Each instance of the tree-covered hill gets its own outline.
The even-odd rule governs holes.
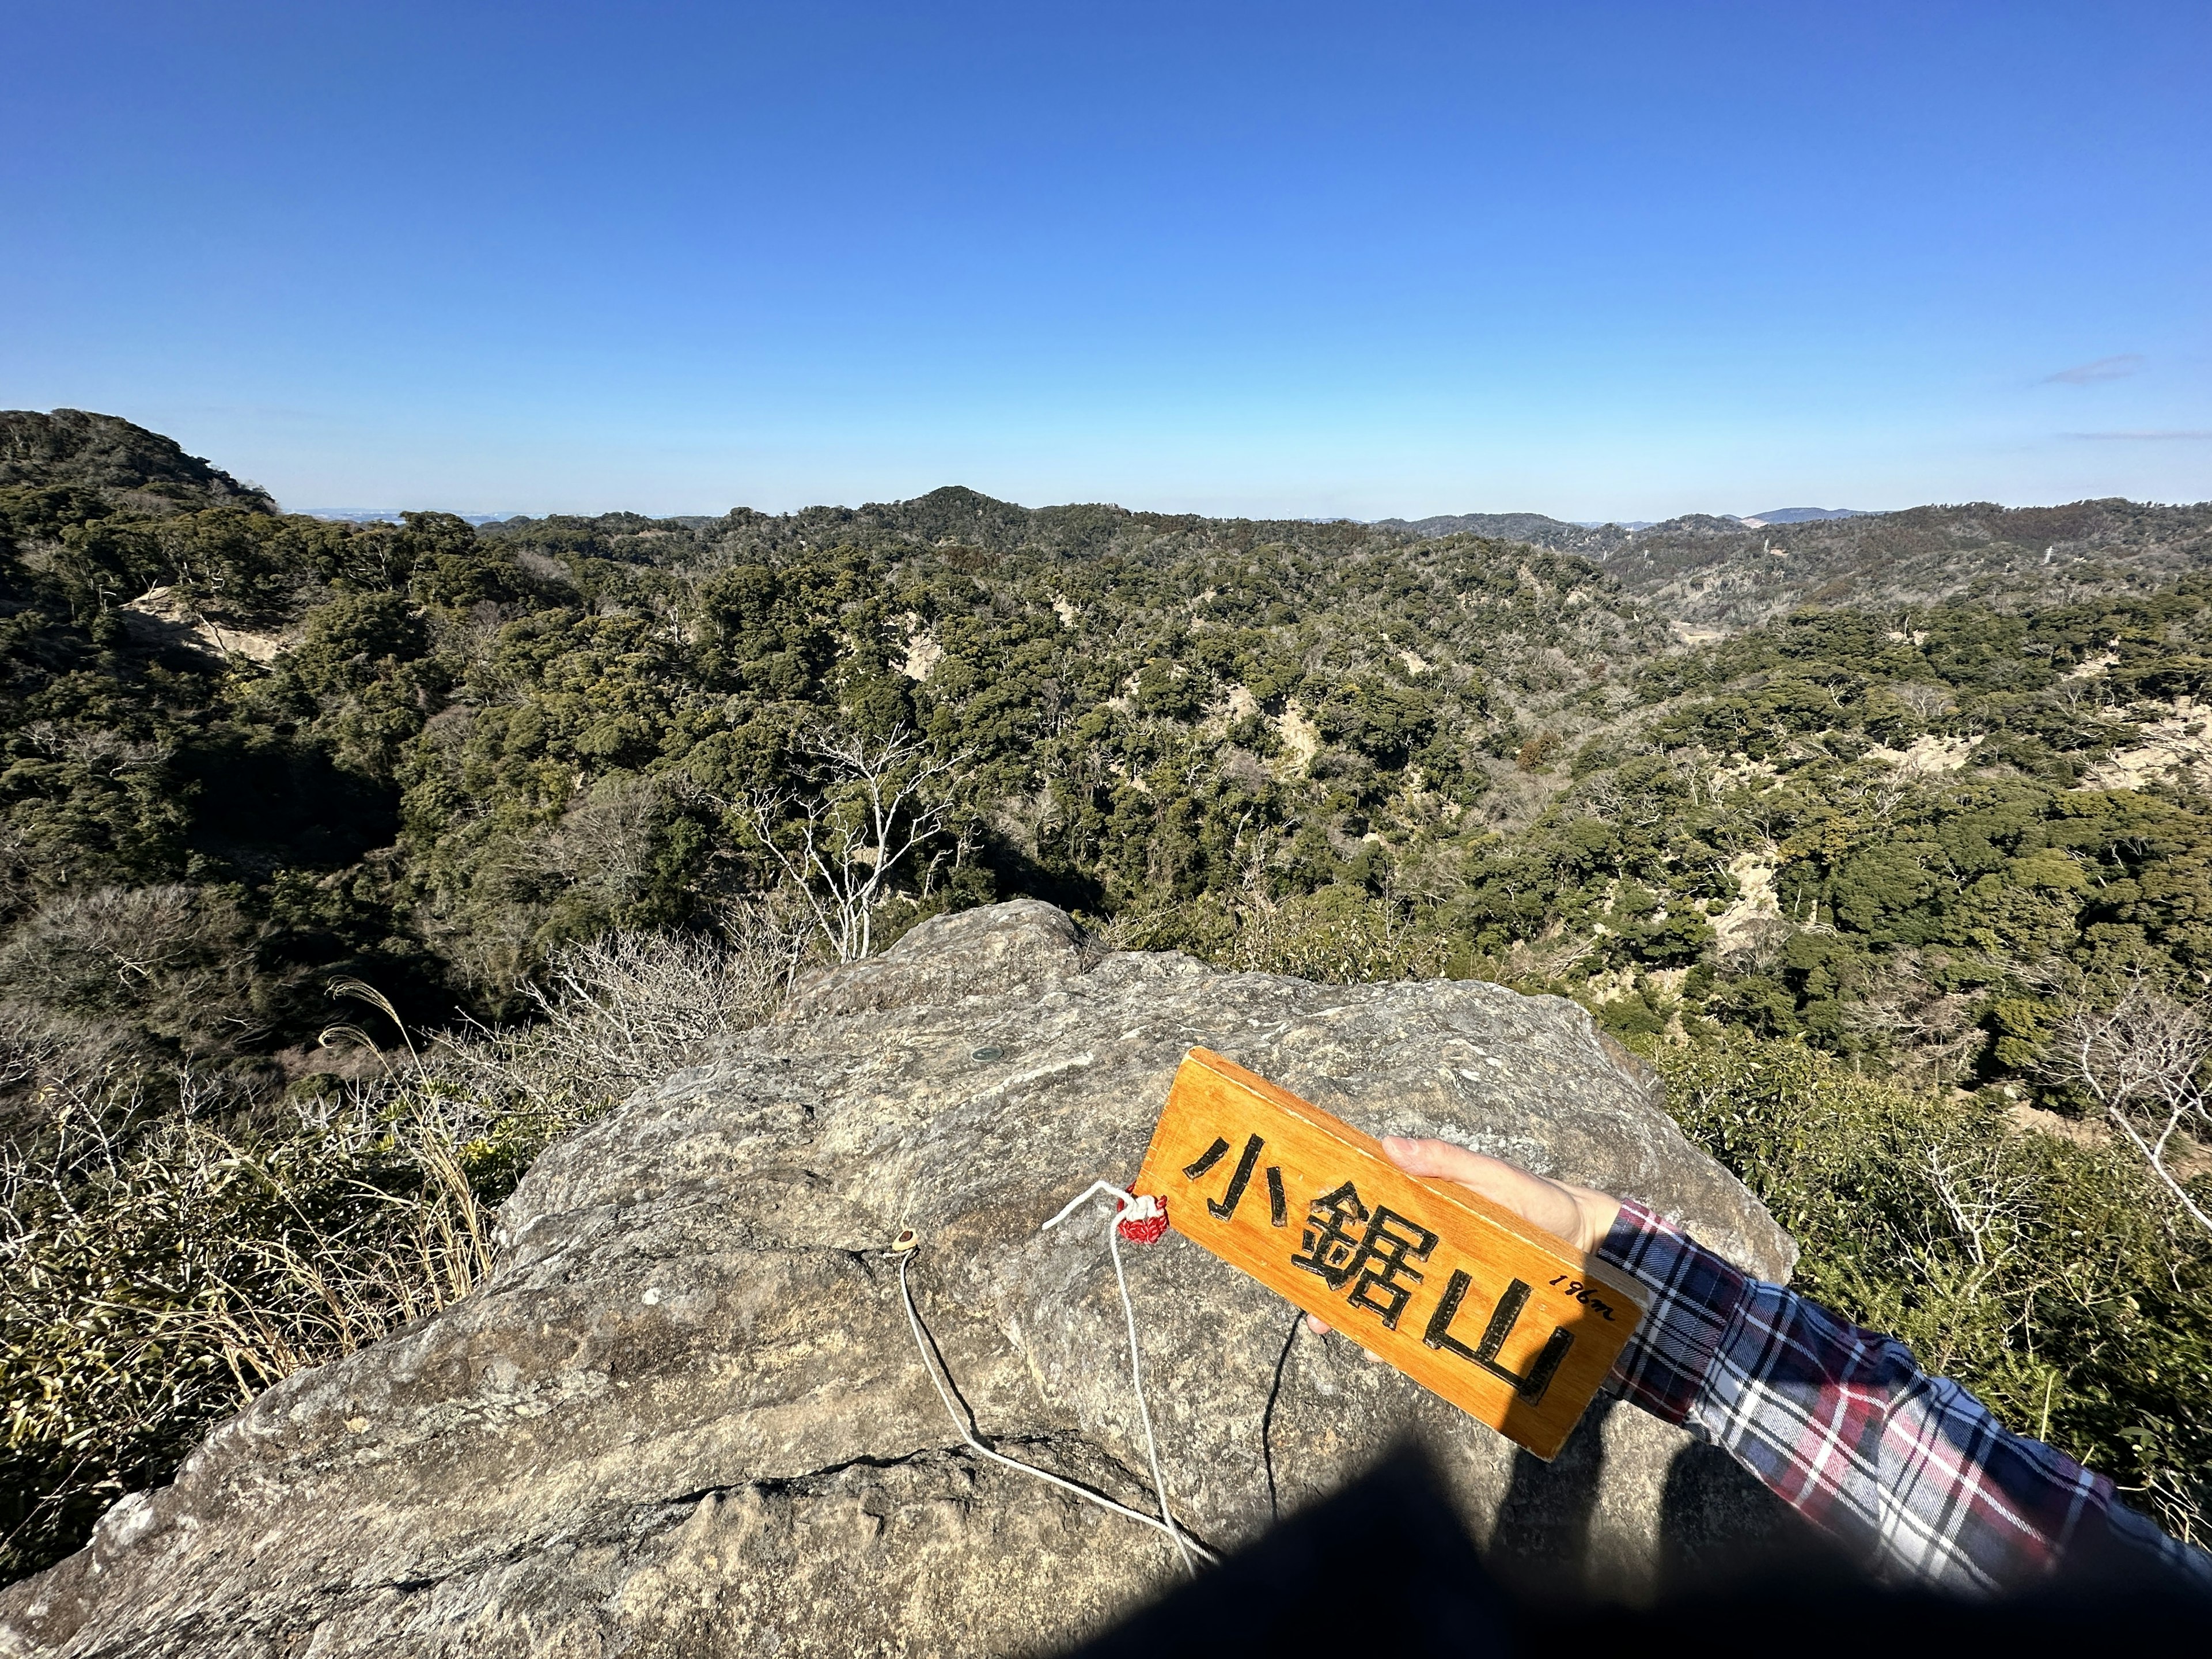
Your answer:
[[[0,605],[8,642],[0,798],[0,1006],[21,1042],[228,1068],[282,1088],[311,1066],[332,975],[374,978],[416,1018],[501,1015],[552,948],[611,927],[707,927],[730,902],[789,881],[775,836],[836,786],[825,733],[878,744],[911,732],[947,769],[937,839],[870,892],[898,914],[1025,891],[1216,956],[1307,914],[1361,967],[1528,974],[1602,1001],[1656,971],[1642,1018],[1711,1018],[1917,1065],[1931,1043],[1971,1052],[1955,1075],[2030,1088],[2021,975],[2058,957],[2091,967],[2148,951],[2165,974],[2212,972],[2186,894],[2208,842],[2200,817],[2203,584],[2159,582],[2155,558],[2194,558],[2204,512],[2104,503],[2033,512],[1936,508],[1747,532],[1791,545],[1769,565],[1900,573],[2020,547],[2132,549],[2130,568],[2035,563],[2039,587],[1802,611],[1692,650],[1614,574],[1676,560],[1662,594],[1733,581],[1747,533],[1721,520],[1678,521],[1600,562],[1494,539],[1335,523],[1213,520],[1084,505],[1030,510],[955,488],[900,503],[706,519],[522,519],[476,527],[446,514],[362,526],[293,517],[127,422],[66,412],[5,416],[13,482],[0,489]]]
[[[1622,695],[1623,675],[1668,645],[1665,629],[1586,562],[1469,538],[1418,539],[1346,526],[1224,521],[1080,507],[1030,511],[956,489],[891,506],[685,520],[547,519],[474,528],[446,514],[357,526],[283,515],[210,486],[204,503],[164,500],[161,512],[29,474],[0,492],[0,605],[8,643],[0,799],[0,1006],[21,1045],[231,1069],[281,1088],[313,1064],[332,975],[373,978],[416,1018],[500,1014],[552,946],[611,926],[706,927],[732,897],[773,885],[778,869],[748,793],[810,787],[809,734],[832,728],[876,741],[909,728],[959,763],[946,840],[905,897],[907,910],[1023,890],[1051,893],[1097,917],[1158,911],[1244,884],[1382,892],[1402,849],[1446,845],[1481,817],[1499,775],[1525,785],[1571,727]],[[82,451],[58,444],[54,477],[82,472]]]
[[[22,410],[0,411],[0,489],[20,487],[94,491],[109,507],[125,507],[143,514],[228,505],[255,512],[273,510],[267,494],[182,451],[173,441],[118,417],[64,409],[46,413]]]
[[[1939,506],[1752,527],[1733,519],[1693,514],[1632,530],[1614,525],[1588,528],[1531,514],[1468,515],[1384,523],[1382,527],[1428,535],[1476,532],[1526,541],[1589,558],[1620,582],[1623,591],[1678,623],[1705,631],[1741,628],[1779,617],[1801,605],[1875,607],[1969,598],[2001,608],[2068,603],[2097,594],[2139,594],[2212,565],[2212,503],[2163,507],[2101,499],[2045,508],[2010,509],[1992,505]]]
[[[1618,524],[1591,526],[1566,522],[1534,513],[1438,514],[1416,520],[1390,519],[1376,521],[1377,527],[1425,536],[1472,534],[1520,542],[1600,559],[1627,543],[1632,530]]]

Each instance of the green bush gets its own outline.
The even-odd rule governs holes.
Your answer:
[[[1410,918],[1398,907],[1347,884],[1337,884],[1278,901],[1246,894],[1231,902],[1210,895],[1176,909],[1123,920],[1108,936],[1122,949],[1180,950],[1232,970],[1287,974],[1322,983],[1350,984],[1442,976],[1449,954],[1449,940]]]
[[[2212,1252],[2125,1152],[2019,1129],[1991,1106],[1885,1082],[1791,1041],[1761,1041],[1740,1034],[1692,1046],[1642,1045],[1666,1080],[1671,1109],[1687,1133],[1747,1183],[1801,1245],[1797,1288],[1857,1322],[1905,1340],[1925,1368],[1958,1378],[2014,1430],[2045,1439],[2114,1480],[2178,1536],[2205,1543],[2212,1510]]]

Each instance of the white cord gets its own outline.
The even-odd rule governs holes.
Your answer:
[[[1116,1201],[1116,1218],[1121,1209],[1137,1202],[1133,1195],[1108,1182],[1100,1179],[1079,1194],[1051,1218],[1042,1224],[1041,1231],[1048,1231],[1059,1225],[1094,1195],[1109,1196]]]
[[[1112,1197],[1115,1205],[1107,1221],[1106,1236],[1123,1308],[1128,1338],[1133,1381],[1163,1526],[1175,1543],[1188,1575],[1196,1577],[1189,1549],[1172,1516],[1158,1456],[1156,1440],[1143,1386],[1137,1328],[1119,1248],[1119,1222],[1124,1211],[1137,1206],[1135,1195],[1100,1180],[1043,1225],[1043,1230],[1050,1230],[1069,1216],[1077,1206],[1094,1195]]]
[[[1134,1510],[1084,1486],[1003,1454],[984,1444],[969,1431],[945,1380],[941,1380],[907,1280],[907,1266],[912,1255],[910,1251],[899,1256],[900,1285],[910,1326],[931,1380],[957,1432],[970,1449],[994,1462],[1030,1474],[1072,1493],[1154,1529],[1169,1533],[1182,1547],[1212,1565],[1219,1559],[1193,1540],[1186,1544],[1178,1532],[1156,1517]]]
[[[1161,1517],[1148,1516],[1062,1477],[1005,1455],[981,1443],[965,1423],[950,1387],[950,1377],[941,1376],[908,1281],[908,1267],[915,1250],[908,1245],[898,1254],[899,1284],[911,1330],[934,1389],[962,1440],[973,1450],[994,1462],[1026,1473],[1071,1493],[1167,1534],[1175,1542],[1187,1571],[1195,1576],[1193,1554],[1213,1565],[1219,1559],[1205,1547],[1185,1538],[1169,1510],[1158,1468],[1148,1412],[1145,1410],[1139,1376],[1139,1400],[1156,1487],[1161,1504]],[[1132,1340],[1133,1374],[1136,1373],[1134,1322],[1118,1254],[1109,1237]],[[1127,1194],[1101,1182],[1046,1225],[1054,1225],[1100,1187],[1125,1201],[1134,1202]]]

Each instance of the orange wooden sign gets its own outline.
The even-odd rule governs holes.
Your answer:
[[[1391,1164],[1376,1139],[1209,1049],[1192,1048],[1179,1069],[1133,1191],[1166,1198],[1169,1224],[1546,1461],[1556,1455],[1643,1316],[1643,1291],[1623,1276],[1496,1204],[1457,1185],[1412,1176]]]

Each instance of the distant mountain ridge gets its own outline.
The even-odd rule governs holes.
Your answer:
[[[1590,520],[1565,521],[1534,513],[1477,514],[1435,515],[1417,520],[1393,518],[1372,521],[1378,526],[1427,536],[1467,533],[1527,541],[1534,544],[1577,550],[1592,532],[1600,544],[1611,545],[1619,539],[1616,532],[1631,532],[1693,521],[1758,526],[1875,516],[1853,508],[1788,507],[1747,515],[1686,514],[1671,520]]]
[[[1654,526],[1594,556],[1630,592],[1677,623],[1724,629],[1747,627],[1803,606],[1869,609],[1967,596],[2009,608],[2144,591],[2212,564],[2212,502],[2165,507],[2113,498],[2049,507],[2009,508],[1993,503],[1928,506],[1890,513],[1758,526],[1696,516]]]
[[[1591,559],[1619,580],[1626,591],[1677,623],[1704,628],[1745,628],[1802,606],[1869,607],[1970,594],[2006,605],[2137,591],[2212,564],[2212,502],[2166,507],[2113,498],[2047,507],[2009,508],[1993,503],[1928,506],[1876,514],[1844,509],[1786,508],[1753,520],[1692,514],[1639,527],[1576,525],[1534,514],[1467,514],[1379,521],[1374,527],[1422,537],[1473,534],[1503,538]]]
[[[1374,521],[1219,519],[1086,502],[1030,508],[955,484],[906,501],[769,514],[738,507],[722,517],[468,515],[486,538],[536,536],[549,526],[646,555],[653,537],[678,532],[733,555],[740,548],[772,555],[843,543],[953,550],[963,558],[1034,551],[1067,560],[1104,556],[1175,558],[1200,548],[1237,552],[1280,544],[1331,557],[1416,541],[1468,535],[1586,559],[1618,580],[1624,593],[1675,623],[1701,629],[1746,628],[1800,606],[1875,607],[1968,595],[2006,605],[2144,591],[2189,571],[2212,568],[2212,505],[2154,506],[2114,498],[2029,509],[1975,502],[1871,514],[1841,508],[1779,508],[1753,520],[1699,513],[1644,526],[1572,524],[1535,513],[1473,514]],[[113,415],[0,410],[0,488],[82,489],[128,510],[157,514],[221,506],[264,514],[278,510],[267,493],[185,453],[175,441]],[[395,516],[383,509],[320,508],[320,514],[358,522]]]
[[[302,516],[330,521],[359,523],[401,522],[407,509],[352,507],[304,507],[290,509]],[[483,525],[530,516],[518,511],[487,514],[462,514],[454,515],[472,525]]]
[[[1602,551],[1625,544],[1632,529],[1617,523],[1583,524],[1564,521],[1536,513],[1437,514],[1417,520],[1393,518],[1373,521],[1373,527],[1425,537],[1469,534],[1520,542],[1596,557]]]
[[[992,497],[964,486],[947,485],[909,500],[852,506],[815,506],[779,514],[739,507],[721,516],[655,519],[633,514],[513,519],[480,527],[488,538],[536,536],[556,526],[597,535],[638,536],[678,526],[724,548],[781,553],[845,543],[870,547],[893,544],[985,556],[1036,551],[1067,559],[1118,554],[1152,557],[1169,547],[1244,550],[1278,544],[1327,554],[1400,545],[1417,537],[1347,520],[1250,520],[1135,510],[1109,503],[1073,503],[1033,508]]]

